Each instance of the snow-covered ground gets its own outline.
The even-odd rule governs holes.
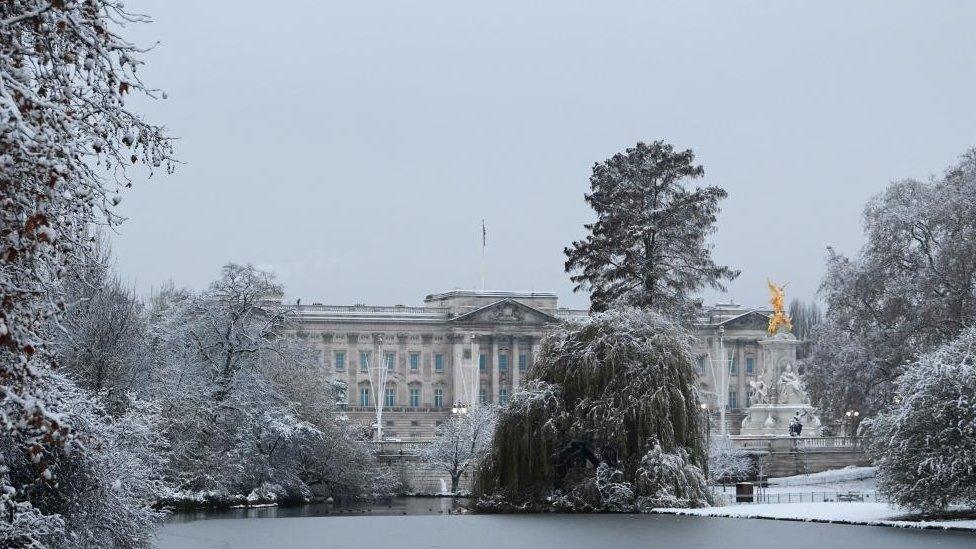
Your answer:
[[[871,467],[850,467],[841,469],[812,474],[773,478],[768,479],[768,486],[761,488],[757,487],[756,498],[757,503],[805,503],[841,501],[852,498],[856,501],[879,502],[874,476],[875,469]],[[713,491],[721,503],[734,504],[735,485],[715,486]]]
[[[976,530],[976,520],[918,521],[907,521],[902,519],[907,512],[882,503],[848,502],[825,502],[827,503],[757,504],[738,505],[692,509],[672,509],[666,508],[654,509],[656,513],[699,516],[742,518],[759,518],[821,522],[876,525],[921,528],[956,529]]]
[[[976,520],[916,521],[904,521],[907,512],[878,500],[873,467],[848,467],[819,473],[768,479],[768,486],[760,489],[757,493],[759,503],[734,504],[734,486],[712,488],[719,501],[727,505],[697,509],[655,509],[655,512],[673,514],[741,518],[755,518],[895,526],[904,527],[961,529],[976,530]],[[864,500],[858,501],[842,501],[852,497]]]
[[[875,475],[875,467],[857,467],[851,466],[845,468],[826,471],[817,473],[784,477],[769,478],[768,483],[772,486],[821,486],[827,484],[835,484],[860,481],[871,479],[873,484],[873,479]]]

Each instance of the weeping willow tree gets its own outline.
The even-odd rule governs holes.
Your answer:
[[[704,415],[700,407],[690,351],[690,335],[656,314],[630,308],[601,313],[580,324],[568,324],[556,330],[543,343],[540,356],[527,374],[525,388],[513,396],[509,406],[501,413],[491,449],[477,468],[473,494],[477,508],[492,511],[636,511],[653,507],[684,507],[705,505],[710,501],[705,478],[708,449]]]

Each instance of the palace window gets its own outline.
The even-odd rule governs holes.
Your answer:
[[[410,371],[415,372],[419,371],[420,357],[420,353],[412,353],[409,355]]]
[[[335,351],[334,358],[335,371],[340,372],[345,371],[345,363],[346,355],[345,351]]]
[[[439,408],[444,406],[444,398],[443,389],[439,388],[434,390],[434,406]]]
[[[360,388],[360,406],[367,407],[370,405],[370,401],[369,388],[364,386]]]
[[[395,426],[395,421],[393,420],[388,420],[384,423],[387,427],[391,427]]]
[[[738,365],[737,358],[733,357],[732,356],[729,362],[729,371],[731,375],[738,375]]]
[[[395,387],[386,387],[386,406],[391,407],[395,406],[396,402],[396,391]]]
[[[507,372],[509,364],[509,358],[507,354],[500,354],[498,358],[499,370],[501,372]]]
[[[410,396],[410,407],[420,407],[420,389],[415,387],[409,388]]]
[[[443,372],[444,366],[444,356],[441,354],[434,354],[434,366],[435,372]]]
[[[697,357],[696,361],[697,369],[699,375],[705,375],[706,371],[706,365],[707,357],[703,355]]]
[[[369,364],[370,353],[365,351],[359,353],[359,357],[360,373],[367,373]]]
[[[499,390],[499,405],[505,406],[508,403],[509,393],[508,389],[503,388]]]
[[[394,372],[395,368],[396,355],[395,352],[387,352],[384,357],[386,366],[388,372]]]
[[[735,389],[731,389],[729,393],[728,405],[729,409],[734,409],[738,408],[738,393]]]
[[[479,401],[481,404],[485,404],[489,402],[487,392],[488,391],[484,388],[480,388],[479,391]]]
[[[480,354],[479,357],[479,371],[483,373],[484,372],[486,372],[486,365],[487,363],[485,354]]]
[[[518,357],[518,368],[520,372],[524,372],[527,368],[527,355],[521,352]]]
[[[755,357],[746,357],[746,374],[755,374]]]

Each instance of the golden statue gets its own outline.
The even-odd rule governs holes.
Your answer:
[[[767,279],[767,284],[771,295],[770,302],[773,307],[773,316],[769,319],[768,333],[772,335],[776,333],[782,325],[789,332],[792,328],[791,319],[786,315],[784,307],[784,300],[786,284],[779,286]]]

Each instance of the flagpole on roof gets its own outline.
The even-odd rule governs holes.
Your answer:
[[[485,290],[486,268],[485,250],[486,246],[486,228],[484,219],[482,219],[482,235],[481,258],[481,291],[484,292]]]

